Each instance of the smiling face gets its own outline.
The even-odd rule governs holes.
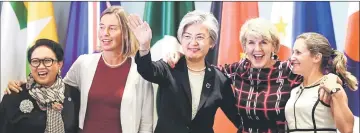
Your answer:
[[[246,21],[242,26],[240,32],[239,39],[244,50],[244,51],[251,63],[251,67],[256,68],[267,68],[272,66],[275,62],[275,61],[271,59],[272,53],[276,54],[278,53],[280,44],[279,43],[279,37],[277,29],[272,23],[271,21],[261,18],[254,18]]]
[[[203,24],[197,23],[189,25],[184,29],[184,31],[182,37],[180,43],[181,41],[182,48],[187,59],[191,61],[200,61],[204,60],[210,48],[211,46],[212,48],[212,41],[209,34],[207,27]]]
[[[271,60],[272,52],[273,52],[275,48],[274,47],[269,41],[262,38],[263,37],[258,37],[251,35],[249,35],[246,40],[245,48],[245,52],[252,65],[252,67],[257,68],[261,68],[268,67],[272,66],[273,62],[272,58]]]
[[[63,62],[58,62],[55,54],[49,47],[45,46],[39,46],[32,52],[30,63],[31,73],[34,79],[38,84],[47,86],[51,86],[55,81],[58,73],[63,64]]]
[[[103,15],[100,21],[100,27],[99,31],[98,38],[100,41],[101,46],[104,51],[109,51],[116,50],[114,49],[120,50],[122,45],[122,35],[121,26],[119,21],[114,13],[112,14],[107,14]]]
[[[306,44],[304,39],[300,38],[295,41],[293,49],[293,53],[291,57],[292,71],[294,73],[300,75],[307,75],[313,69],[317,69],[320,67],[321,63],[322,57],[321,53],[317,53],[314,55],[312,55]]]

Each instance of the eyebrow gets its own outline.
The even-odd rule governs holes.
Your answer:
[[[108,25],[111,27],[115,26],[116,27],[121,27],[118,25]],[[106,24],[100,23],[100,26],[102,26]]]
[[[205,34],[203,33],[199,33],[195,35],[204,35],[205,37]],[[186,32],[183,34],[188,34],[193,35],[190,33]]]
[[[296,52],[302,52],[298,50],[298,49],[294,49],[291,51]]]
[[[41,58],[37,57],[33,57],[30,59],[47,59],[51,58],[52,59],[56,59],[56,57],[49,57],[48,56]]]

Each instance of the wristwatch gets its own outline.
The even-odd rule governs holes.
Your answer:
[[[330,91],[330,95],[331,95],[341,90],[339,89],[341,88],[334,88]]]

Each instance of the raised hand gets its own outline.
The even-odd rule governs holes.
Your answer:
[[[139,16],[138,15],[130,14],[128,17],[128,23],[127,23],[130,28],[131,31],[133,32],[137,39],[140,45],[139,50],[149,50],[150,48],[150,44],[152,37],[152,32],[147,22],[143,22]]]

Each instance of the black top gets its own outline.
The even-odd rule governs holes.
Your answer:
[[[20,87],[24,90],[19,93],[12,93],[9,95],[5,95],[0,105],[0,133],[44,133],[45,131],[47,115],[46,117],[46,111],[41,110],[35,100],[30,95],[24,84]],[[65,84],[65,97],[63,105],[62,116],[64,123],[65,129],[65,133],[76,133],[78,130],[78,116],[80,101],[80,93],[78,89]],[[34,107],[30,113],[23,113],[19,108],[22,101],[28,99],[33,103]]]
[[[138,52],[134,60],[136,61],[139,74],[145,79],[151,82],[159,84],[157,99],[158,119],[157,125],[155,129],[155,133],[214,133],[213,129],[214,119],[216,112],[219,107],[223,110],[227,117],[237,126],[240,122],[240,118],[237,112],[235,97],[231,87],[231,80],[229,79],[221,72],[214,67],[207,63],[206,64],[205,74],[197,113],[193,120],[191,119],[192,115],[192,106],[191,91],[185,57],[182,57],[172,70],[167,63],[161,60],[152,63],[150,53],[144,56],[140,57]]]

